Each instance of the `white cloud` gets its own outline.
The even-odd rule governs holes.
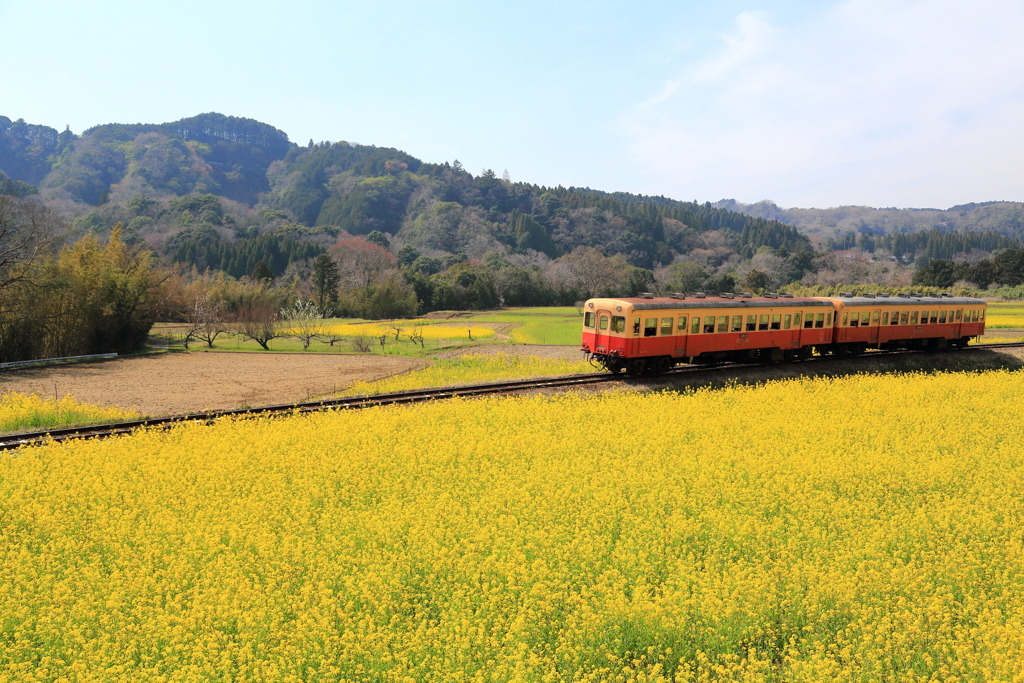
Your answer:
[[[625,111],[618,122],[631,140],[636,162],[648,174],[650,191],[675,196],[713,199],[730,196],[749,201],[770,197],[785,205],[831,205],[849,203],[910,206],[940,206],[991,199],[1024,199],[1019,160],[1024,152],[1024,49],[1017,34],[1024,21],[1024,7],[1014,1],[977,2],[849,0],[798,24],[784,25],[764,14],[744,13],[736,17],[735,31],[723,38],[717,50],[679,71],[657,94]]]

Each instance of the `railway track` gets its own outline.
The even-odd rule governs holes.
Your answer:
[[[635,381],[655,381],[686,375],[708,374],[745,367],[754,367],[754,364],[727,363],[714,366],[691,366],[676,368],[660,375],[643,377],[631,377],[603,372],[441,388],[416,390],[369,396],[357,396],[317,401],[201,413],[18,434],[0,435],[0,451],[13,449],[25,445],[50,441],[61,442],[74,439],[95,438],[127,434],[142,428],[165,428],[186,422],[210,423],[223,417],[247,417],[278,414],[288,414],[406,404],[454,398],[502,394],[531,390],[580,386],[626,380]],[[928,353],[920,350],[868,351],[856,358],[866,359],[897,355]],[[1024,347],[1024,342],[1009,342],[968,346],[960,351],[983,350]],[[816,356],[801,363],[817,363],[850,360],[849,356]]]

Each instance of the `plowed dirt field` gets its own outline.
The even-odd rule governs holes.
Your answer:
[[[80,401],[131,408],[151,417],[202,411],[206,409],[228,409],[294,402],[341,389],[357,381],[370,381],[425,367],[427,360],[397,356],[255,353],[170,353],[74,364],[0,371],[0,393],[11,391],[49,396],[70,394]]]

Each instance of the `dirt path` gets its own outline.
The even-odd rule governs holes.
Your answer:
[[[396,356],[254,353],[171,353],[75,364],[0,371],[0,392],[14,391],[48,396],[69,394],[84,402],[127,407],[152,417],[213,409],[223,409],[295,402],[343,388],[357,381],[375,380],[427,366],[428,360]]]

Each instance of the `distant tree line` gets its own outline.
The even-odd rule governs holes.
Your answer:
[[[72,244],[62,246],[62,222],[38,204],[0,195],[0,361],[5,361],[111,352],[128,353],[143,347],[154,318],[154,294],[156,286],[152,253],[132,249],[120,239],[120,228],[115,228],[104,244],[91,234]]]
[[[960,281],[966,281],[981,289],[985,289],[994,284],[1012,287],[1024,284],[1024,249],[1007,249],[997,254],[992,260],[986,259],[974,264],[958,263],[949,260],[933,259],[914,273],[913,284],[941,287],[949,287]]]

